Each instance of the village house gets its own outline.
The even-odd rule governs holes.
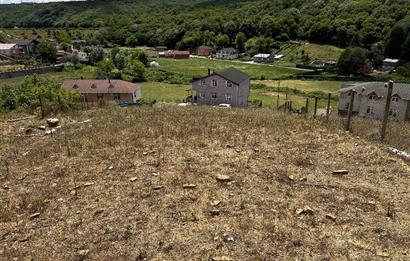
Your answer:
[[[8,42],[11,44],[16,44],[18,48],[21,48],[24,55],[27,56],[33,55],[35,52],[36,47],[38,43],[38,41],[37,40],[27,39],[19,39],[15,40],[12,40]]]
[[[232,60],[238,59],[239,55],[238,50],[234,48],[223,48],[216,53],[216,57],[217,59]]]
[[[205,45],[198,47],[197,51],[197,55],[200,56],[207,57],[212,55],[213,49],[211,47],[207,46],[203,46]]]
[[[190,52],[188,51],[175,51],[173,50],[171,51],[160,52],[159,55],[160,58],[179,59],[189,59],[190,57]]]
[[[339,115],[346,115],[348,111],[351,97],[351,91],[355,92],[353,107],[353,113],[360,116],[377,119],[383,119],[386,102],[387,90],[386,83],[380,82],[370,82],[366,83],[344,84],[340,90],[339,107]],[[400,84],[396,83],[394,85],[389,116],[390,119],[400,121],[406,121],[410,120],[410,84]]]
[[[392,71],[397,69],[399,65],[399,59],[393,59],[387,58],[383,60],[382,71],[387,72]]]
[[[82,50],[86,48],[87,46],[87,42],[84,40],[73,40],[71,41],[72,49],[75,50]]]
[[[260,53],[253,56],[253,62],[256,63],[271,63],[275,60],[275,56],[271,54]]]
[[[197,104],[202,105],[210,105],[229,104],[234,107],[247,107],[250,88],[250,77],[246,74],[237,69],[231,67],[226,69],[212,73],[208,69],[208,75],[198,79],[194,79],[192,83],[192,90],[196,92]]]
[[[18,59],[19,58],[23,55],[23,50],[20,48],[19,48],[17,44],[4,44],[0,43],[0,56],[4,56],[10,58]]]
[[[140,98],[141,100],[141,94],[140,85],[136,83],[133,83],[121,80],[89,80],[82,79],[78,80],[66,80],[62,83],[64,88],[71,91],[78,92],[81,94],[81,102],[83,103],[98,104],[102,103],[123,104],[133,104],[137,103]]]

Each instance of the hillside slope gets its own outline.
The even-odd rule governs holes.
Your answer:
[[[52,27],[112,28],[101,32],[97,39],[100,44],[107,42],[123,45],[146,45],[165,44],[170,47],[192,48],[204,44],[215,44],[219,47],[233,43],[238,32],[243,32],[247,39],[259,36],[272,38],[273,41],[287,41],[291,39],[301,39],[345,47],[351,44],[369,47],[376,42],[383,41],[393,26],[410,15],[410,2],[399,0],[386,1],[382,0],[330,0],[324,1],[300,0],[296,1],[280,0],[235,1],[231,0],[200,0],[166,1],[162,0],[148,1],[138,0],[114,1],[95,1],[69,3],[6,5],[0,5],[0,27],[35,27],[39,28]],[[228,44],[225,38],[213,39],[219,34],[225,34],[229,39]]]
[[[1,172],[0,223],[0,259],[31,258],[38,260],[131,260],[283,260],[378,260],[387,257],[393,260],[403,260],[409,257],[410,231],[409,178],[410,168],[401,160],[390,155],[381,147],[344,133],[331,131],[314,120],[261,110],[238,110],[159,108],[131,109],[92,111],[63,118],[63,127],[53,136],[23,138],[13,136],[40,123],[36,120],[13,122],[0,121],[2,139],[0,139]],[[333,170],[345,169],[350,172],[344,176],[332,175]],[[232,259],[217,259],[224,256]]]

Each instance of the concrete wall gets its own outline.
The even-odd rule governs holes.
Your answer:
[[[96,93],[88,93],[86,94],[82,94],[81,101],[83,103],[98,104],[100,100],[105,104],[116,103],[120,104],[123,103],[127,103],[131,104],[134,103],[133,94],[126,94],[124,93],[120,94],[120,99],[118,100],[114,99],[114,95],[113,93],[109,93],[101,94],[101,98],[99,99]]]
[[[29,69],[16,71],[6,72],[0,73],[0,79],[3,78],[13,78],[18,77],[27,76],[35,74],[41,74],[53,72],[62,70],[62,67],[52,66],[48,66],[46,67],[31,68]]]
[[[227,80],[223,78],[218,75],[212,75],[202,80],[205,80],[205,85],[201,85],[201,79],[196,81],[192,83],[192,90],[196,91],[197,99],[197,103],[200,105],[209,105],[230,104],[235,107],[247,107],[248,101],[250,81],[245,81],[239,85],[233,84],[232,82],[232,87],[227,87],[226,84]],[[212,80],[216,80],[218,84],[217,88],[212,86]],[[231,100],[226,100],[226,95],[231,95]],[[212,98],[212,93],[216,93],[216,98]],[[201,98],[201,94],[205,94],[205,97]]]

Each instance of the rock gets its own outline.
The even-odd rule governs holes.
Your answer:
[[[220,211],[217,209],[212,209],[210,212],[211,215],[214,216],[219,216],[220,215]]]
[[[51,119],[47,119],[47,125],[51,128],[55,128],[55,127],[59,126],[59,119],[55,118],[49,118]]]
[[[335,170],[334,172],[333,170],[333,175],[341,176],[346,175],[348,175],[349,172],[346,170]]]
[[[87,182],[89,183],[85,183],[84,182],[83,187],[88,187],[94,185],[94,182]]]
[[[376,250],[376,255],[380,257],[388,258],[389,256],[389,254],[383,251],[379,250],[377,252]]]
[[[194,184],[183,184],[183,188],[187,189],[191,189],[196,188],[196,185]]]
[[[85,250],[80,250],[79,249],[78,254],[82,256],[87,256],[90,250],[89,249],[83,249]]]
[[[294,181],[294,179],[295,179],[293,175],[292,175],[288,176],[288,177],[290,181]]]
[[[40,126],[38,126],[38,130],[46,131],[44,130],[46,130],[46,126],[42,125]]]
[[[160,185],[161,186],[158,186],[154,187],[154,190],[160,190],[164,187]]]
[[[325,217],[328,219],[333,220],[331,221],[336,221],[336,216],[332,214],[328,213],[328,215],[327,213]]]
[[[215,256],[217,257],[213,257],[212,260],[213,261],[233,261],[233,258],[226,256]]]
[[[224,234],[223,237],[223,241],[226,242],[234,242],[234,240],[233,236],[232,236],[228,234]]]
[[[26,136],[27,135],[31,135],[33,133],[33,129],[29,128],[28,127],[25,131]]]
[[[31,220],[32,219],[36,218],[40,216],[40,213],[36,212],[38,213],[35,213],[31,215],[30,216]]]
[[[217,200],[215,200],[211,202],[211,205],[214,207],[218,206],[219,204],[220,206],[221,201]]]
[[[139,178],[137,177],[132,177],[131,179],[130,177],[130,182],[134,182]]]
[[[230,176],[226,175],[224,175],[219,174],[216,178],[218,181],[225,182],[231,181],[231,180]]]
[[[305,206],[302,210],[302,208],[296,210],[296,214],[299,215],[313,215],[314,213],[313,208],[312,210],[309,206]]]
[[[50,135],[58,131],[56,130],[58,129],[53,128],[52,129],[45,131],[46,136],[47,135]]]

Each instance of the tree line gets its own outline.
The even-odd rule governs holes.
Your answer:
[[[386,53],[397,56],[396,39],[400,40],[408,34],[405,29],[402,33],[399,28],[405,27],[406,20],[410,15],[410,2],[405,0],[315,0],[298,0],[294,1],[282,0],[235,1],[223,0],[210,1],[202,0],[162,1],[158,0],[150,1],[128,0],[126,1],[91,1],[71,3],[59,3],[39,5],[14,5],[0,6],[0,27],[65,27],[98,28],[98,32],[91,37],[91,41],[109,46],[119,45],[126,46],[148,45],[153,46],[160,44],[166,45],[171,48],[192,49],[203,44],[219,48],[223,46],[236,46],[238,33],[244,37],[243,41],[262,50],[264,45],[270,48],[277,46],[281,42],[292,40],[307,40],[312,42],[335,45],[340,47],[359,46],[369,49],[376,43],[386,44]]]

